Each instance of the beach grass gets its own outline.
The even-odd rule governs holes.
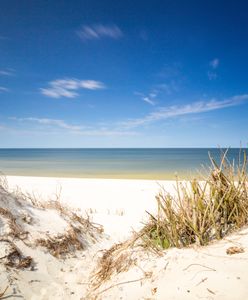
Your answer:
[[[208,177],[203,181],[194,179],[188,183],[182,183],[177,180],[176,189],[176,197],[164,191],[160,192],[156,197],[157,205],[157,216],[150,214],[150,221],[145,225],[140,234],[146,247],[156,247],[166,249],[166,248],[175,247],[181,248],[192,244],[205,245],[216,239],[221,239],[229,233],[246,225],[248,220],[248,194],[247,171],[247,160],[245,151],[240,155],[239,163],[230,162],[227,157],[227,152],[225,152],[219,165],[209,154],[211,165]]]

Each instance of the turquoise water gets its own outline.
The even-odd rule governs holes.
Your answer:
[[[164,149],[0,149],[0,171],[6,175],[41,176],[72,177],[103,178],[125,178],[148,179],[175,179],[176,172],[180,178],[189,178],[197,174],[198,170],[202,170],[202,166],[209,166],[209,160],[208,153],[210,152],[215,159],[219,161],[221,150],[213,148],[211,149],[203,148],[168,148]],[[231,160],[235,159],[237,163],[240,149],[229,149],[227,157]]]

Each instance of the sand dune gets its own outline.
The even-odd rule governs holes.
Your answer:
[[[138,230],[147,217],[146,210],[152,212],[156,210],[155,196],[161,185],[173,193],[173,182],[162,182],[139,180],[69,179],[8,176],[10,194],[7,190],[0,190],[0,206],[2,210],[0,224],[1,233],[0,262],[0,294],[7,286],[8,288],[3,298],[42,299],[175,299],[246,299],[248,292],[248,230],[244,229],[206,247],[192,247],[185,249],[172,249],[163,251],[160,255],[146,251],[140,247],[121,248],[120,254],[128,267],[122,272],[116,267],[110,277],[99,285],[94,287],[94,275],[99,269],[99,260],[110,247],[131,237],[133,229]],[[226,250],[232,246],[242,248],[244,252],[228,256]],[[63,253],[52,247],[51,240],[58,246],[67,248]],[[74,217],[72,212],[85,217],[83,223]],[[59,205],[49,205],[49,200],[59,200]],[[20,190],[33,196],[21,196]],[[69,233],[71,244],[64,239]],[[41,203],[36,205],[34,198]],[[64,206],[70,206],[69,210]]]

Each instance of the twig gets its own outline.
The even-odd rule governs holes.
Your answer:
[[[208,288],[207,289],[209,293],[210,291],[210,293],[215,295],[215,293],[211,290]]]
[[[206,281],[208,278],[209,277],[207,277],[203,278],[198,284],[195,285],[198,286],[202,283]]]
[[[169,264],[169,261],[168,261],[165,266],[164,269],[165,270],[166,270]]]
[[[185,269],[182,270],[185,271],[188,269],[192,266],[197,265],[195,266],[200,266],[208,269],[212,271],[216,271],[216,270],[210,267],[200,264],[195,263],[193,264],[188,265]]]
[[[0,299],[3,297],[9,287],[8,285],[3,292],[0,292]]]
[[[103,290],[98,293],[99,294],[101,294],[105,292],[110,289],[115,287],[118,286],[131,283],[141,281],[147,278],[148,277],[144,277],[142,278],[133,280],[122,282],[115,284],[114,284]]]

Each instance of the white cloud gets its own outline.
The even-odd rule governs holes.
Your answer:
[[[154,102],[151,98],[147,97],[144,97],[141,99],[151,105],[155,105],[155,100]]]
[[[167,119],[185,115],[193,114],[197,114],[210,111],[222,109],[228,107],[239,105],[243,103],[244,101],[248,100],[248,93],[243,95],[239,95],[223,100],[219,100],[213,99],[209,101],[201,101],[188,104],[184,105],[178,105],[166,107],[162,107],[159,109],[149,114],[142,118],[132,119],[119,124],[125,128],[131,128],[140,126],[148,124],[154,122]]]
[[[40,89],[42,94],[48,97],[57,98],[63,97],[70,98],[74,98],[79,95],[78,94],[78,93],[66,90],[67,89],[61,88],[55,88],[57,89],[51,88],[42,88]]]
[[[19,121],[23,122],[27,121],[34,122],[45,125],[50,125],[65,129],[71,130],[74,131],[78,131],[84,128],[85,127],[73,125],[67,123],[63,120],[57,119],[41,118],[31,117],[21,118],[11,117],[10,119]]]
[[[13,76],[14,74],[14,70],[9,68],[7,69],[1,69],[0,72],[0,76]]]
[[[49,82],[49,87],[47,88],[41,88],[40,90],[43,95],[54,98],[58,98],[62,97],[73,98],[77,97],[79,95],[77,91],[77,90],[82,89],[87,89],[92,90],[103,89],[106,87],[105,86],[102,82],[93,80],[80,80],[72,78],[72,79],[68,78],[70,79],[59,79]]]
[[[211,61],[210,61],[209,65],[212,67],[210,68],[217,69],[219,65],[219,60],[220,59],[216,58],[214,59]]]
[[[135,132],[134,132],[126,130],[120,130],[102,129],[95,129],[90,130],[85,130],[77,132],[79,135],[90,136],[134,136],[139,135]]]
[[[3,92],[8,92],[10,90],[8,88],[0,86],[0,93]]]
[[[87,136],[128,136],[137,135],[137,133],[135,132],[131,132],[127,130],[110,129],[105,127],[97,128],[92,128],[87,126],[77,125],[73,125],[68,123],[63,120],[59,119],[42,118],[32,117],[21,118],[13,117],[8,118],[15,121],[24,122],[32,122],[40,124],[46,126],[56,127],[59,128],[64,129],[75,134]]]
[[[165,93],[165,94],[170,95],[173,93],[178,91],[178,89],[174,81],[169,82],[171,83],[166,83],[158,84],[154,85],[154,88],[150,90],[151,91],[147,94],[138,92],[134,92],[135,95],[140,97],[141,99],[142,100],[147,103],[154,106],[158,104],[158,96]]]
[[[156,90],[152,90],[147,96],[142,93],[138,92],[134,92],[135,95],[140,96],[143,101],[151,105],[156,105],[156,101],[155,100],[158,94],[158,91]]]
[[[84,41],[89,40],[98,40],[104,38],[108,38],[117,39],[122,37],[124,35],[123,34],[119,27],[115,25],[107,25],[98,24],[94,25],[90,25],[92,26],[84,25],[83,25],[79,31],[77,31],[78,36]]]
[[[105,88],[104,84],[98,81],[90,80],[83,80],[85,81],[81,81],[81,83],[80,83],[82,88],[87,89],[93,90],[97,89],[101,89]]]

